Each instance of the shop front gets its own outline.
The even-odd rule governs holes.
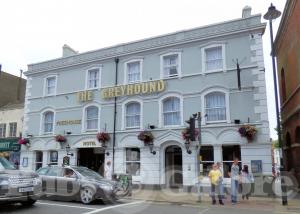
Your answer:
[[[19,138],[2,138],[4,139],[0,139],[0,157],[4,157],[14,164],[17,169],[19,168],[20,160],[20,151],[21,145],[19,144],[18,143]]]

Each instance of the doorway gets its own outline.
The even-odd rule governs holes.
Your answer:
[[[165,153],[165,161],[166,187],[169,188],[182,188],[183,184],[182,167],[182,151],[180,147],[178,146],[174,146],[174,145],[166,148]]]
[[[103,176],[104,174],[104,152],[102,153],[98,152],[94,152],[97,151],[93,148],[82,148],[78,150],[77,166],[83,166],[88,168],[99,173]]]

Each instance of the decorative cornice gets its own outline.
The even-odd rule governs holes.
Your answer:
[[[248,32],[252,30],[258,30],[264,32],[266,25],[265,23],[261,23],[261,16],[260,14],[254,15],[248,18],[238,19],[197,28],[173,33],[160,36],[132,42],[118,45],[71,56],[28,65],[28,71],[24,74],[29,75],[70,66],[102,60],[141,52],[164,47],[168,47],[180,44],[207,39],[244,32]]]

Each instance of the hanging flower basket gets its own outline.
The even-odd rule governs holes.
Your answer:
[[[149,144],[153,143],[154,137],[152,133],[150,132],[152,131],[141,131],[138,136],[138,138],[139,140],[144,142],[145,145],[149,145]]]
[[[64,143],[68,140],[62,135],[56,135],[55,138],[56,141],[60,143]]]
[[[255,126],[249,125],[242,125],[238,130],[239,133],[241,137],[243,137],[247,138],[248,142],[249,142],[253,141],[257,133],[257,128]]]
[[[190,142],[191,138],[190,128],[189,130],[189,128],[185,128],[182,132],[182,137],[186,142]],[[194,137],[196,138],[199,134],[199,132],[196,128],[194,132]]]
[[[21,138],[18,140],[18,144],[23,145],[30,146],[30,142],[29,139],[25,138]]]
[[[104,143],[104,144],[109,141],[110,141],[110,135],[108,133],[104,132],[99,132],[101,133],[98,133],[96,137],[97,137],[98,141]]]

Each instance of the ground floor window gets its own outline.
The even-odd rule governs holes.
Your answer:
[[[204,176],[208,176],[209,171],[212,169],[212,165],[214,164],[214,151],[213,146],[201,146],[200,153],[201,161],[202,159],[201,163],[203,167],[203,174]]]
[[[140,149],[138,148],[126,148],[126,173],[135,176],[139,176],[140,174]]]
[[[58,152],[56,151],[50,151],[50,164],[53,165],[58,165]]]
[[[42,167],[43,157],[43,152],[41,151],[36,151],[36,156],[35,161],[36,159],[35,164],[35,170],[37,170]]]
[[[229,172],[231,171],[231,167],[235,158],[239,158],[237,159],[241,160],[241,150],[239,145],[230,145],[228,146],[222,146],[223,156],[223,173],[225,178],[229,178]],[[239,161],[240,168],[241,170],[241,161]]]

